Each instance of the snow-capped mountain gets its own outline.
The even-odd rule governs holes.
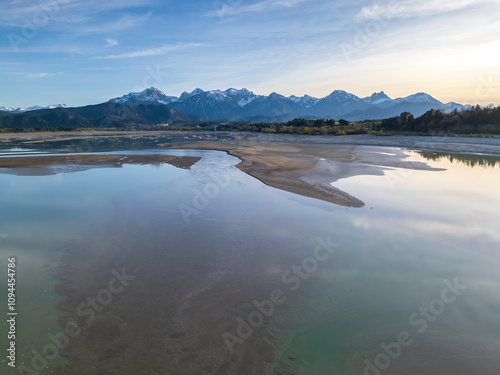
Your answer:
[[[243,106],[236,117],[245,118],[259,116],[274,117],[292,114],[296,117],[310,116],[310,113],[308,109],[281,95],[273,92],[268,96],[260,96],[247,105]]]
[[[442,103],[431,96],[425,93],[416,93],[418,94],[414,94],[407,97],[394,99],[393,102],[394,104],[405,103],[411,103],[415,104],[419,103],[432,104],[430,105],[440,106],[444,104]]]
[[[308,108],[309,108],[316,104],[320,101],[320,99],[307,95],[305,95],[301,97],[298,97],[293,95],[287,98],[291,100],[303,107]]]
[[[175,101],[180,100],[177,97],[165,95],[163,92],[153,87],[149,87],[151,88],[146,89],[141,92],[133,92],[118,98],[112,99],[108,101],[118,103],[124,105],[137,105],[141,104],[164,105],[168,105]]]
[[[327,117],[334,116],[340,114],[344,114],[349,113],[356,110],[360,108],[364,105],[363,101],[358,97],[345,91],[341,90],[335,90],[334,92],[318,101],[314,106],[310,108],[311,112],[318,115],[322,117]]]
[[[219,90],[205,91],[200,89],[196,89],[190,93],[185,92],[180,96],[179,100],[170,104],[170,107],[179,111],[186,113],[195,113],[203,119],[206,120],[215,120],[231,118],[241,109],[237,98],[232,97]]]
[[[389,97],[382,91],[379,93],[374,93],[369,97],[363,99],[365,102],[374,105],[378,105],[384,102],[391,101],[390,97]]]
[[[237,102],[237,103],[240,107],[244,107],[245,106],[253,101],[259,97],[252,92],[244,88],[240,90],[234,89],[235,88],[231,88],[223,92],[228,97]]]
[[[270,119],[294,117],[319,118],[343,118],[349,120],[382,119],[398,115],[402,112],[410,112],[415,116],[419,116],[430,109],[440,109],[447,112],[465,107],[461,104],[453,103],[444,104],[426,93],[419,93],[402,98],[392,99],[383,92],[375,93],[368,97],[362,98],[342,90],[336,90],[324,98],[317,98],[307,95],[299,97],[293,95],[288,97],[275,93],[266,96],[262,95],[257,95],[246,89],[237,89],[231,88],[224,91],[218,90],[205,91],[199,88],[192,91],[182,93],[180,97],[168,96],[159,90],[153,87],[138,93],[131,93],[109,101],[125,105],[148,104],[158,105],[165,104],[174,109],[192,115],[199,116],[205,120],[215,120],[255,118],[261,119],[266,117]]]
[[[68,107],[64,104],[58,104],[56,105],[52,105],[44,107],[40,106],[33,106],[25,108],[20,108],[4,107],[0,107],[0,111],[14,113],[12,114],[21,113],[32,111],[45,109],[66,108]]]

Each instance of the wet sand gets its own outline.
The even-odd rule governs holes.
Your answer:
[[[424,163],[415,163],[404,161],[407,157],[403,151],[398,149],[357,145],[302,143],[268,141],[257,137],[242,137],[234,140],[224,141],[206,141],[172,146],[176,148],[218,150],[224,151],[243,160],[237,167],[242,171],[258,179],[269,186],[297,194],[322,200],[342,206],[353,207],[363,207],[365,203],[351,195],[332,186],[334,182],[340,179],[358,175],[382,175],[384,170],[399,168],[419,170],[433,170]]]
[[[419,169],[429,169],[426,165],[406,162],[404,153],[395,151],[394,147],[403,149],[449,151],[460,153],[471,153],[500,154],[500,138],[432,137],[410,136],[406,137],[346,136],[339,137],[229,132],[225,133],[203,132],[104,132],[76,132],[0,134],[0,144],[6,145],[13,143],[28,147],[36,147],[37,143],[67,140],[79,140],[107,138],[111,139],[128,138],[138,139],[145,138],[152,139],[164,137],[168,135],[195,135],[200,141],[180,144],[160,143],[155,146],[165,148],[200,149],[225,151],[243,160],[237,167],[268,185],[279,189],[349,207],[362,207],[365,203],[348,193],[335,188],[332,183],[339,179],[359,175],[382,175],[384,170],[396,168]],[[203,137],[213,134],[223,134],[223,140],[211,141],[203,141]],[[29,160],[19,160],[18,163],[26,163],[24,173],[48,173],[39,169],[28,172]],[[373,151],[373,146],[392,149],[385,154]],[[52,163],[47,159],[40,158],[41,163]],[[86,162],[77,162],[75,157],[73,163],[83,164]],[[107,163],[96,160],[103,165]]]
[[[70,172],[86,170],[92,168],[119,168],[126,164],[139,164],[166,163],[184,169],[188,169],[202,159],[198,157],[162,155],[86,155],[62,155],[40,156],[18,157],[6,157],[0,158],[0,173],[9,173],[19,175],[49,175],[64,172]],[[53,169],[54,165],[58,168]]]

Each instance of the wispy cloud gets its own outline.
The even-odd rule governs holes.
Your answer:
[[[158,48],[153,48],[126,53],[111,55],[106,56],[94,57],[94,59],[124,59],[140,57],[154,56],[158,55],[162,55],[168,52],[182,50],[190,48],[202,47],[206,47],[209,45],[202,43],[180,43],[178,44],[168,44]]]
[[[364,7],[361,10],[358,14],[358,18],[366,20],[369,19],[377,19],[381,17],[388,19],[397,18],[407,18],[446,13],[488,3],[492,3],[497,0],[400,0],[398,1],[386,1],[380,4],[376,4]]]
[[[28,74],[28,78],[33,79],[39,79],[48,77],[57,75],[61,73],[52,73],[43,72],[39,73],[32,73]]]
[[[32,22],[34,18],[47,20],[47,26],[59,23],[64,24],[68,30],[68,25],[71,25],[70,32],[74,26],[87,23],[97,15],[101,15],[107,12],[120,11],[127,11],[133,8],[148,6],[153,0],[122,0],[118,1],[114,0],[103,1],[99,0],[47,0],[45,1],[24,1],[16,3],[10,3],[6,1],[0,2],[0,26],[11,27],[23,27],[26,22]],[[117,21],[123,22],[128,20],[125,18]]]
[[[118,45],[118,41],[114,39],[108,38],[105,39],[106,45],[106,47],[113,47],[117,45]]]
[[[297,6],[299,4],[309,0],[265,0],[254,4],[244,5],[233,5],[229,2],[223,5],[216,9],[206,13],[205,16],[209,17],[232,16],[245,13],[262,12],[271,10],[275,8],[283,7],[287,7],[289,8]]]
[[[91,67],[89,68],[82,68],[81,71],[107,71],[114,70],[114,68],[110,67]]]
[[[77,33],[89,34],[96,33],[107,33],[124,30],[128,30],[135,27],[140,25],[149,20],[149,19],[153,12],[149,12],[142,15],[125,15],[113,21],[105,23],[86,24],[82,26],[76,27],[73,28],[73,31]]]

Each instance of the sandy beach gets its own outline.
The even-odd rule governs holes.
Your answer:
[[[196,157],[182,157],[166,155],[91,155],[88,154],[84,155],[62,155],[40,156],[16,157],[8,157],[0,158],[0,173],[11,173],[19,175],[48,175],[65,172],[70,172],[86,170],[92,168],[119,168],[126,164],[139,164],[166,163],[175,166],[179,168],[188,169],[202,158]],[[57,166],[57,169],[49,168],[52,166]]]
[[[358,175],[382,175],[384,170],[399,168],[422,170],[432,170],[426,164],[406,161],[407,157],[402,148],[392,148],[380,146],[373,146],[342,144],[314,143],[308,143],[290,142],[294,139],[285,139],[280,141],[276,138],[254,136],[244,137],[222,142],[207,141],[173,146],[177,148],[217,150],[225,151],[234,156],[238,157],[242,162],[236,166],[244,172],[258,179],[269,186],[297,194],[322,200],[346,207],[361,207],[365,205],[362,201],[346,192],[340,190],[331,185],[337,180]]]

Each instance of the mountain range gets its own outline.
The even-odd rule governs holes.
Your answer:
[[[343,119],[352,121],[382,119],[393,117],[407,111],[417,117],[432,109],[440,109],[445,113],[470,107],[455,103],[442,103],[426,93],[418,93],[404,98],[392,99],[383,92],[376,93],[364,99],[344,91],[338,90],[323,98],[317,98],[307,95],[301,97],[293,96],[286,97],[277,93],[267,95],[257,95],[246,89],[234,89],[205,91],[199,88],[189,93],[184,91],[179,97],[166,95],[156,88],[152,87],[139,92],[133,92],[100,104],[72,108],[61,104],[47,107],[11,108],[0,107],[0,129],[59,129],[66,130],[88,128],[118,128],[131,129],[155,126],[159,124],[176,124],[197,123],[204,121],[240,121],[249,123],[284,122],[300,117],[308,119],[324,118]]]
[[[24,108],[1,107],[0,108],[0,112],[6,112],[14,114],[21,113],[29,112],[32,111],[46,109],[66,108],[68,107],[64,104],[59,104],[55,105],[52,105],[44,107],[39,106],[35,106]]]
[[[183,112],[189,115],[198,116],[207,121],[220,120],[246,120],[257,122],[287,121],[296,117],[310,118],[341,118],[352,121],[356,121],[368,119],[382,119],[392,117],[408,111],[417,117],[431,109],[439,109],[445,112],[450,112],[455,109],[459,110],[469,107],[453,102],[444,104],[426,93],[419,93],[402,98],[392,99],[382,91],[365,98],[361,98],[342,90],[337,90],[323,98],[317,98],[307,95],[301,97],[293,96],[286,97],[274,92],[268,96],[255,94],[247,89],[234,89],[205,91],[199,88],[189,93],[184,91],[179,97],[173,96],[168,96],[156,88],[152,87],[140,92],[130,93],[121,97],[115,98],[108,101],[126,105],[148,104],[153,105],[166,105],[173,109]]]

